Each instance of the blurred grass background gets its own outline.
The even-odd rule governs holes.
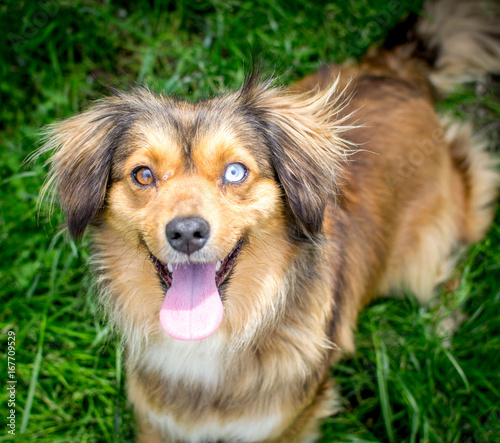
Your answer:
[[[62,218],[57,209],[50,219],[46,211],[36,212],[37,195],[45,172],[42,161],[28,168],[21,163],[37,147],[40,127],[80,111],[92,100],[106,94],[105,83],[125,88],[140,83],[192,100],[240,85],[252,55],[262,55],[264,73],[277,75],[287,84],[315,70],[324,62],[340,62],[361,56],[370,44],[382,41],[387,31],[409,11],[418,11],[422,0],[382,1],[245,0],[105,1],[86,0],[8,1],[0,3],[0,322],[1,342],[0,442],[13,439],[7,432],[7,334],[10,329],[16,332],[16,441],[65,442],[130,442],[134,434],[133,416],[126,402],[119,345],[99,316],[92,295],[92,278],[88,270],[89,245],[86,238],[76,244],[59,231]],[[322,442],[500,442],[500,216],[485,241],[470,248],[451,287],[442,290],[438,304],[422,308],[412,300],[379,300],[361,314],[356,356],[332,368],[342,402],[339,414],[324,421]],[[478,131],[491,141],[491,149],[499,149],[500,106],[498,82],[493,79],[478,86],[465,87],[439,105],[441,110],[463,119],[472,119]],[[453,335],[443,327],[450,318],[460,318],[461,326]]]

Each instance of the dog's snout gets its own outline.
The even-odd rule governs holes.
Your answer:
[[[207,221],[199,217],[190,217],[188,218],[177,218],[168,223],[166,227],[166,236],[169,243],[175,250],[189,255],[201,249],[206,243],[209,237],[210,231],[210,226]]]

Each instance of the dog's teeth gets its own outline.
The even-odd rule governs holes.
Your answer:
[[[167,263],[167,268],[169,272],[173,272],[173,267],[171,263]]]
[[[216,266],[216,271],[219,271],[221,267],[222,263],[221,261],[217,261]]]

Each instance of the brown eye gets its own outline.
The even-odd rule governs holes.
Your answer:
[[[150,185],[154,183],[155,179],[152,172],[149,168],[145,167],[137,167],[133,172],[133,177],[137,184],[145,186]]]

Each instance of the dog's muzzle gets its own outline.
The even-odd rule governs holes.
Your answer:
[[[202,249],[206,244],[210,236],[210,226],[207,221],[199,217],[185,217],[173,219],[165,227],[166,240],[173,249],[187,255],[187,261],[176,263],[164,263],[151,254],[151,259],[166,288],[166,293],[160,311],[160,322],[165,332],[172,337],[181,340],[200,340],[208,337],[217,330],[223,318],[224,310],[219,290],[220,286],[230,273],[233,268],[244,240],[239,240],[232,250],[226,257],[219,260],[208,262],[191,262],[189,257],[193,253]]]

